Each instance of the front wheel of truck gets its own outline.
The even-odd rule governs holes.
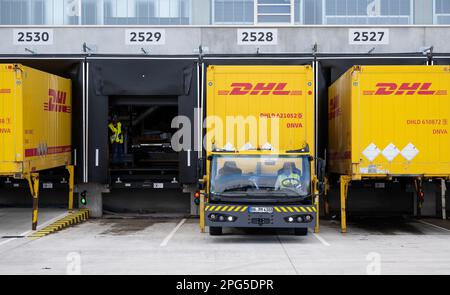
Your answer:
[[[212,236],[217,236],[222,235],[222,227],[210,227],[209,230],[209,234]]]
[[[307,236],[308,232],[308,228],[295,228],[294,230],[294,234],[297,236]]]

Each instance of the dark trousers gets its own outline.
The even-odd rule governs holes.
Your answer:
[[[121,164],[123,163],[124,153],[124,149],[123,144],[117,143],[113,143],[112,146],[112,164]]]

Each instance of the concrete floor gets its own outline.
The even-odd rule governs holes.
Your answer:
[[[296,237],[287,232],[227,230],[225,236],[215,237],[199,233],[197,219],[168,218],[110,219],[92,220],[37,240],[25,238],[12,239],[7,237],[0,239],[0,274],[211,274],[402,274],[450,274],[450,222],[439,222],[435,220],[407,221],[400,219],[376,219],[360,220],[349,223],[349,233],[342,235],[339,231],[339,224],[335,221],[323,221],[319,236],[311,233],[306,237]],[[16,235],[29,230],[30,211],[21,209],[0,209],[0,236]],[[41,223],[61,214],[61,210],[42,210]]]

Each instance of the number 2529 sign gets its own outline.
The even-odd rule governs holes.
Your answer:
[[[128,45],[165,45],[165,29],[159,29],[158,30],[152,29],[129,29],[125,31],[125,43]]]

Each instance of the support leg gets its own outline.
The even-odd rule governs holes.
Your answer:
[[[424,198],[424,193],[422,179],[420,178],[418,178],[414,180],[416,192],[417,200],[417,212],[416,214],[417,218],[421,218],[421,211],[423,206]]]
[[[325,216],[329,217],[330,215],[330,209],[328,195],[329,187],[328,178],[325,178],[324,185],[324,206]]]
[[[316,210],[316,222],[314,230],[315,233],[319,233],[320,231],[320,206],[319,199],[319,195],[318,192],[315,196],[315,200],[314,203]]]
[[[348,191],[348,186],[351,180],[351,177],[347,176],[341,176],[340,179],[340,193],[341,213],[341,232],[346,234],[347,230],[346,207],[346,203]]]
[[[203,191],[200,195],[199,215],[200,219],[200,225],[199,223],[200,231],[201,233],[205,233],[205,197]]]
[[[443,220],[445,220],[447,219],[446,208],[446,184],[445,179],[441,179],[441,198],[442,216]]]
[[[30,175],[26,175],[26,178],[29,184],[29,187],[32,195],[33,201],[32,222],[32,230],[36,230],[37,229],[38,219],[38,213],[39,193],[39,174],[37,173],[33,173]]]
[[[73,211],[74,203],[73,195],[74,193],[74,166],[72,165],[67,165],[66,168],[69,174],[69,184],[68,182],[69,188],[69,194],[68,205],[68,209],[71,213]]]

